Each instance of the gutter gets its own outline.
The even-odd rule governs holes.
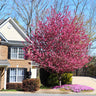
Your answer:
[[[8,41],[2,33],[0,31],[0,35],[7,43]]]
[[[2,41],[0,43],[3,45],[13,46],[11,45],[16,46],[28,46],[30,44],[28,43],[27,42],[23,44],[24,43],[19,43],[15,42],[17,43],[12,42],[8,42]]]

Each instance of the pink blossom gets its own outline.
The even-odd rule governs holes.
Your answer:
[[[90,61],[89,58],[89,56],[87,55],[89,43],[90,41],[88,37],[85,33],[86,32],[83,26],[83,22],[79,21],[78,23],[77,20],[77,16],[73,17],[71,16],[71,12],[68,12],[68,9],[64,11],[67,14],[63,15],[61,14],[63,13],[56,13],[55,9],[53,8],[52,7],[51,15],[48,17],[47,18],[46,22],[39,21],[37,29],[36,28],[35,32],[31,33],[32,34],[30,39],[32,42],[33,43],[25,48],[25,57],[40,64],[40,67],[47,68],[51,69],[53,71],[61,74],[65,72],[68,72],[73,71],[79,68],[81,68],[87,63]],[[31,51],[27,52],[26,51],[30,50]],[[29,43],[31,42],[27,40]]]
[[[83,91],[93,91],[94,89],[90,87],[83,85],[75,84],[71,85],[65,84],[66,85],[58,86],[53,87],[53,89],[63,88],[67,90],[70,90],[74,92],[78,92],[76,93]]]

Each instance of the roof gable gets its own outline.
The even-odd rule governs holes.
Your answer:
[[[27,36],[23,31],[15,22],[12,18],[8,18],[7,20],[0,25],[0,34],[1,38],[3,36],[3,40],[5,37],[6,40],[4,41],[16,41],[14,42],[18,41],[21,41],[26,42],[26,38],[29,38]],[[1,35],[2,35],[2,36],[1,36]]]

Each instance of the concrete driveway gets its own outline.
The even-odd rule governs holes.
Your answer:
[[[73,76],[72,83],[73,84],[78,84],[85,85],[91,87],[95,89],[93,92],[87,92],[91,94],[96,94],[96,79],[91,77],[79,76]]]

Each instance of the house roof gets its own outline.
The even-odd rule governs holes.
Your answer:
[[[26,42],[26,38],[29,39],[25,33],[23,31],[15,22],[12,18],[9,18],[5,20],[0,20],[0,36],[7,42],[13,41],[11,42],[15,41],[16,42],[17,41]]]
[[[0,25],[6,20],[1,19],[0,21]]]
[[[0,66],[10,66],[10,62],[9,64],[8,60],[0,60]]]

